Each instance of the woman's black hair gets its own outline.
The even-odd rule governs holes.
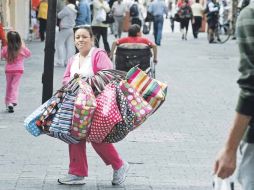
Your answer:
[[[128,32],[128,36],[134,37],[138,36],[137,35],[141,30],[140,26],[138,24],[134,24],[130,26]]]
[[[90,37],[91,37],[92,39],[93,35],[92,29],[90,25],[78,25],[80,26],[75,26],[73,29],[75,35],[75,32],[79,29],[84,29],[88,31]]]
[[[21,38],[18,32],[14,31],[9,31],[7,34],[7,51],[8,53],[7,60],[10,62],[14,61],[15,59],[18,55],[21,48],[22,44]]]

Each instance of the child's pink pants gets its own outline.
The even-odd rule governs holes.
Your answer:
[[[71,174],[79,176],[88,176],[88,168],[86,152],[86,142],[81,141],[83,142],[81,142],[77,144],[69,144],[69,155],[70,159],[69,170],[69,174]],[[113,144],[105,143],[91,143],[93,147],[97,153],[102,159],[106,165],[111,165],[114,170],[118,170],[123,164],[123,162]]]
[[[5,103],[6,105],[10,103],[16,103],[17,105],[18,101],[19,89],[21,77],[22,77],[22,73],[6,73],[6,90]]]

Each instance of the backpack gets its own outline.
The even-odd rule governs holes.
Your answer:
[[[132,5],[131,4],[130,11],[130,16],[133,17],[138,17],[139,15],[138,5],[135,3]]]
[[[192,16],[191,8],[188,6],[184,7],[181,7],[179,11],[179,14],[181,15],[179,15],[181,19],[187,18],[191,18]]]

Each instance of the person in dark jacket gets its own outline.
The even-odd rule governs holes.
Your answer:
[[[239,96],[237,105],[235,118],[228,137],[224,146],[220,152],[216,160],[214,168],[214,173],[219,177],[223,179],[228,177],[233,174],[236,167],[237,153],[238,146],[242,155],[241,161],[239,165],[238,171],[238,180],[242,186],[242,190],[253,190],[254,188],[254,127],[254,82],[254,58],[253,54],[254,50],[254,42],[249,39],[253,39],[254,23],[252,21],[254,17],[254,0],[251,0],[250,5],[244,8],[241,12],[238,18],[236,31],[240,55],[240,65],[239,70],[241,75],[238,81],[239,86],[241,90]],[[241,140],[243,140],[241,146],[240,145]]]
[[[178,12],[180,17],[180,27],[182,35],[182,40],[187,40],[187,35],[188,31],[189,21],[192,20],[193,16],[192,10],[189,4],[188,0],[184,0]]]

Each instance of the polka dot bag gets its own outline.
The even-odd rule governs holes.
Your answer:
[[[128,103],[127,99],[123,93],[120,88],[119,83],[115,82],[116,86],[117,100],[117,104],[123,119],[123,120],[116,124],[114,127],[104,140],[103,142],[110,143],[115,143],[120,141],[126,137],[131,130],[133,130],[134,126],[135,114],[131,109],[130,105]]]
[[[150,114],[151,112],[152,114],[152,109],[151,105],[148,104],[135,88],[130,85],[126,80],[124,80],[120,82],[120,88],[126,97],[131,109],[135,114],[134,126],[136,127],[142,124]]]
[[[101,143],[109,133],[115,125],[121,121],[122,121],[122,117],[117,105],[116,98],[116,88],[115,84],[111,83],[110,83],[106,85],[104,90],[98,95],[96,99],[97,105],[92,122],[91,126],[88,133],[87,141],[89,141],[97,143]]]

